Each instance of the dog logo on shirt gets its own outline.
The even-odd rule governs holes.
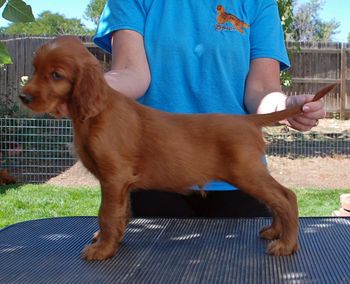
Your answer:
[[[217,20],[217,24],[215,25],[215,29],[219,31],[226,30],[231,30],[231,31],[235,29],[241,33],[243,33],[245,28],[246,29],[250,26],[238,18],[234,15],[226,12],[225,11],[224,7],[222,5],[218,5],[216,9],[218,13]],[[225,24],[229,23],[232,25],[227,25]]]

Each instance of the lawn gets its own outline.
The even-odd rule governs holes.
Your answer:
[[[96,216],[98,211],[100,199],[100,192],[98,188],[68,188],[44,185],[19,185],[15,186],[6,186],[0,187],[0,228],[7,226],[11,224],[27,220],[52,217],[65,216]],[[295,189],[298,199],[300,216],[306,217],[311,216],[331,216],[332,212],[340,208],[339,196],[343,193],[349,193],[350,190],[333,190]]]
[[[23,185],[19,186],[6,186],[0,187],[0,228],[18,222],[34,219],[63,216],[96,216],[99,208],[100,190],[97,188],[66,188],[53,186],[39,185]]]

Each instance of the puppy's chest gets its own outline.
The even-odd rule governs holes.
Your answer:
[[[74,137],[74,143],[76,150],[76,152],[79,158],[86,168],[92,173],[93,173],[96,177],[98,173],[97,170],[97,163],[93,147],[91,146],[91,142],[87,139],[81,139],[81,137]]]

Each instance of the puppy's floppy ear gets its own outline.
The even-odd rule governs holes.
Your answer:
[[[81,121],[88,119],[97,115],[103,110],[106,104],[106,83],[104,79],[103,72],[101,66],[97,60],[86,59],[86,61],[81,63],[77,71],[76,78],[74,84],[73,92],[72,97],[72,101],[75,108],[75,111]]]

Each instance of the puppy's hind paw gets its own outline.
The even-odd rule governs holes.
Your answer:
[[[275,240],[268,245],[267,252],[269,255],[280,256],[287,256],[292,254],[297,251],[298,247],[298,244],[296,243],[292,243],[288,244],[284,242],[281,240]]]
[[[91,245],[86,246],[83,250],[82,253],[82,259],[89,260],[104,260],[109,258],[115,255],[117,249],[116,246],[112,246],[107,244],[103,244],[102,242],[98,242]]]

